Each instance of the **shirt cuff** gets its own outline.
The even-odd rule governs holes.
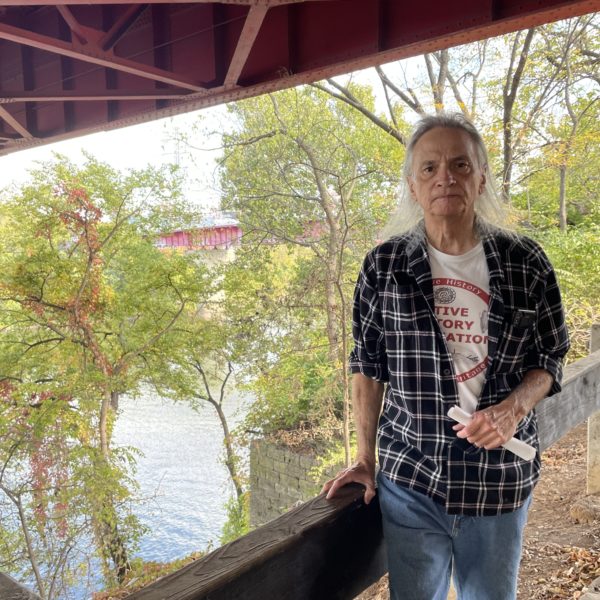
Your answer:
[[[540,353],[528,357],[526,366],[527,370],[538,369],[544,369],[552,375],[553,379],[553,384],[547,396],[551,396],[561,391],[562,387],[561,385],[563,368],[563,364],[561,359],[557,359],[549,355]]]
[[[352,374],[359,373],[376,381],[383,383],[389,382],[389,376],[387,366],[377,363],[367,363],[360,361],[351,361],[349,364],[349,369]]]

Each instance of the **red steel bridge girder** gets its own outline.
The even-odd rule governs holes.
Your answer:
[[[34,0],[21,0],[18,6],[0,0],[0,155],[28,147],[90,132],[115,128],[269,92],[379,64],[600,10],[600,0],[456,0],[452,3],[410,2],[402,0],[240,0],[130,3],[118,1],[105,4],[88,0],[62,1],[41,4]]]

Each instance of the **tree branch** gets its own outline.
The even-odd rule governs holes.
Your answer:
[[[390,124],[385,122],[374,113],[365,107],[350,91],[350,90],[339,84],[332,79],[327,79],[329,84],[341,92],[339,94],[334,92],[325,86],[318,83],[310,84],[314,87],[351,106],[360,112],[372,122],[405,146],[404,136]]]

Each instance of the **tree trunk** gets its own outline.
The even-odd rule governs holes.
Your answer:
[[[120,392],[114,391],[113,391],[109,394],[111,395],[110,402],[110,408],[111,408],[113,412],[117,412],[119,408]]]
[[[100,412],[99,430],[100,440],[100,447],[102,456],[107,463],[110,457],[109,442],[108,423],[111,406],[111,391],[106,390],[103,394]]]
[[[103,500],[102,514],[99,525],[101,546],[103,554],[112,561],[116,577],[119,584],[123,584],[127,574],[131,569],[128,557],[128,553],[123,539],[119,531],[117,523],[117,514],[111,495]]]
[[[101,510],[98,519],[97,528],[102,551],[113,563],[118,583],[123,583],[126,575],[130,568],[127,550],[123,539],[118,529],[118,518],[112,495],[108,494],[101,500]],[[109,420],[113,398],[113,393],[106,389],[103,394],[100,415],[99,430],[100,436],[101,460],[108,465],[110,461],[110,445]]]
[[[223,432],[225,449],[226,449],[226,457],[225,464],[228,470],[235,489],[238,500],[240,500],[244,493],[237,467],[237,457],[233,445],[233,439],[229,429],[226,416],[220,404],[213,400],[209,400],[216,410],[220,420]]]
[[[436,113],[443,112],[445,108],[444,95],[448,71],[448,65],[449,59],[448,50],[444,49],[437,53],[431,54],[425,54],[424,57],[430,82],[434,105]],[[439,67],[437,77],[434,71],[434,67],[432,61],[432,56],[437,62]]]
[[[521,38],[520,32],[516,35],[511,52],[510,64],[503,88],[503,157],[502,190],[504,200],[509,203],[513,163],[514,149],[513,128],[513,110],[525,66],[527,62],[531,45],[535,32],[535,27],[527,31],[519,53],[518,49]],[[517,62],[517,53],[519,57]]]
[[[513,151],[512,130],[512,123],[510,115],[512,109],[509,109],[507,100],[505,99],[503,134],[503,162],[502,185],[502,196],[505,202],[510,202],[510,187],[512,175],[512,156]]]
[[[566,164],[562,164],[559,169],[560,178],[559,191],[559,226],[561,231],[566,232],[567,228],[567,208],[566,191],[567,169]]]
[[[24,536],[27,550],[27,555],[33,571],[39,594],[43,600],[47,599],[44,582],[37,559],[25,513],[19,493],[13,493],[2,485],[2,489],[16,507],[18,512],[20,525]]]
[[[324,263],[326,274],[325,290],[326,294],[326,323],[329,348],[328,352],[330,361],[335,370],[339,369],[340,362],[339,331],[340,327],[338,310],[336,285],[340,276],[341,244],[340,225],[335,202],[331,192],[327,186],[322,174],[326,171],[319,163],[315,150],[303,140],[294,137],[295,142],[303,151],[310,162],[319,194],[319,202],[325,215],[328,227],[328,234],[326,256],[318,256]],[[331,397],[329,401],[332,410],[335,406],[335,399]]]
[[[327,331],[329,346],[329,357],[332,364],[337,366],[339,359],[339,330],[336,283],[338,276],[338,265],[340,230],[339,224],[336,214],[336,207],[330,191],[328,190],[322,175],[323,171],[317,160],[314,149],[301,140],[296,140],[299,146],[305,153],[311,165],[319,193],[319,202],[325,215],[328,227],[327,252],[324,258],[326,273],[326,309]]]
[[[326,304],[327,334],[329,346],[329,359],[332,365],[337,365],[339,358],[339,344],[338,321],[338,316],[337,295],[335,287],[335,273],[331,271],[333,265],[329,264],[327,268],[326,295]]]
[[[342,356],[342,365],[343,407],[343,433],[345,457],[345,463],[348,468],[351,464],[352,460],[350,442],[351,404],[348,365],[347,330],[347,304],[341,284],[339,281],[337,287],[341,306],[342,348],[341,352]]]

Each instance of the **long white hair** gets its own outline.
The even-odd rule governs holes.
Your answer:
[[[403,177],[398,192],[398,205],[382,232],[380,238],[384,240],[413,228],[423,217],[422,207],[412,198],[407,179],[412,175],[414,148],[422,136],[434,128],[455,128],[466,132],[473,141],[476,149],[479,167],[486,171],[486,175],[484,189],[475,202],[474,208],[479,227],[508,228],[508,217],[506,209],[488,168],[488,154],[482,137],[471,121],[461,113],[440,113],[433,115],[426,115],[418,121],[407,144],[403,172]]]

